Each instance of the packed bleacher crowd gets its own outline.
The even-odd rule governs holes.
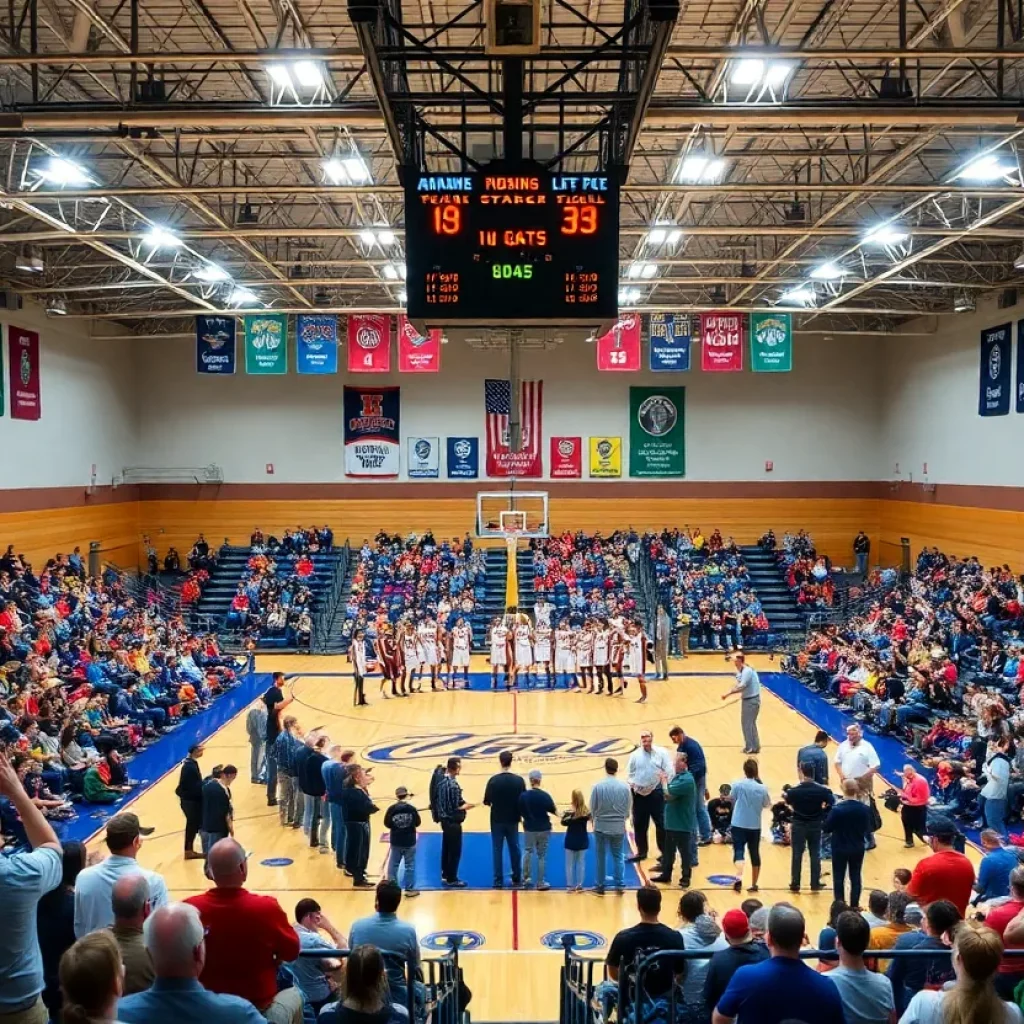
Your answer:
[[[806,531],[800,530],[795,534],[786,532],[780,546],[772,529],[758,540],[759,547],[774,554],[791,592],[795,597],[800,608],[808,612],[830,608],[835,602],[836,589],[830,559],[817,553],[812,539]],[[853,547],[858,554],[858,564],[861,564],[859,548],[861,533]]]

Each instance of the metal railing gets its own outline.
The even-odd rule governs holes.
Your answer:
[[[315,650],[322,654],[328,653],[331,630],[340,604],[345,581],[351,561],[351,550],[350,543],[347,539],[340,548],[336,548],[340,553],[336,563],[334,575],[314,620],[310,646],[311,651]]]

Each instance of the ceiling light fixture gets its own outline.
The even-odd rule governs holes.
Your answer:
[[[287,66],[283,63],[274,63],[267,66],[267,73],[275,84],[282,88],[289,88],[293,87],[293,83],[292,78]]]
[[[344,185],[349,184],[351,179],[345,165],[345,161],[335,158],[327,159],[323,164],[323,168],[326,179],[332,184],[337,185]]]
[[[396,239],[394,232],[389,229],[385,228],[386,229],[380,230],[377,237],[382,246],[389,246],[395,243]]]
[[[350,180],[355,184],[369,183],[372,182],[372,174],[370,168],[361,156],[357,155],[344,159],[342,162]]]
[[[906,229],[896,224],[888,223],[876,226],[865,235],[863,241],[868,244],[887,246],[898,244],[909,239],[909,234]]]
[[[846,272],[842,267],[831,261],[827,261],[811,269],[809,276],[815,280],[826,281],[833,281],[842,278]]]
[[[695,184],[702,183],[715,183],[720,180],[725,170],[726,164],[722,158],[699,153],[692,153],[682,158],[676,177],[679,183]]]
[[[398,296],[398,300],[401,304],[405,304],[407,301],[407,292],[404,288],[399,291]]]
[[[1013,265],[1015,270],[1024,271],[1024,248],[1015,259]]]
[[[163,248],[177,248],[183,245],[183,240],[171,231],[158,225],[153,225],[142,240],[152,249]]]
[[[1001,163],[996,153],[990,153],[978,157],[970,161],[958,174],[956,178],[981,183],[994,182],[1007,177],[1015,172],[1015,168],[1010,165]]]
[[[48,163],[46,167],[39,172],[41,177],[51,184],[63,187],[68,186],[84,187],[92,183],[93,179],[89,175],[80,165],[72,161],[58,157],[54,157]]]
[[[976,308],[976,302],[974,297],[965,289],[959,289],[954,292],[954,312],[958,313],[965,312],[974,312]]]
[[[648,280],[656,276],[657,272],[657,266],[653,263],[647,263],[642,266],[641,273],[641,279]]]
[[[815,300],[815,292],[813,288],[807,285],[799,285],[788,290],[781,295],[778,300],[778,304],[793,305],[811,305]]]
[[[229,302],[236,307],[261,305],[259,298],[254,292],[247,288],[243,287],[237,287],[231,293],[229,297]]]
[[[394,281],[398,280],[399,274],[394,264],[389,263],[384,265],[383,270],[383,274],[386,279]]]
[[[683,233],[681,229],[676,228],[669,231],[666,240],[667,244],[674,245],[679,242],[682,237]]]
[[[659,245],[664,243],[668,235],[668,231],[664,228],[659,227],[655,227],[650,229],[647,235],[647,241],[654,245]]]
[[[46,315],[61,316],[67,315],[68,310],[65,298],[61,295],[53,295],[48,298],[45,307]]]
[[[194,277],[207,283],[217,283],[226,281],[230,279],[230,274],[222,267],[214,263],[206,263],[194,272]]]
[[[620,305],[629,305],[635,303],[639,299],[640,293],[639,289],[626,287],[619,290],[618,300]]]
[[[733,65],[732,72],[730,77],[733,84],[743,86],[754,86],[760,83],[764,75],[765,67],[764,62],[759,59],[748,58],[739,60]]]
[[[26,245],[20,249],[15,261],[15,268],[20,271],[27,273],[41,273],[44,269],[44,262],[40,251],[36,246]]]
[[[626,273],[627,278],[632,279],[638,279],[641,275],[642,270],[645,264],[634,262],[628,266]]]
[[[292,72],[299,86],[308,90],[314,90],[323,86],[324,78],[320,65],[312,61],[297,61],[292,68]]]
[[[372,231],[368,230],[364,230],[359,233],[359,240],[368,246],[372,246],[377,240],[377,235]]]

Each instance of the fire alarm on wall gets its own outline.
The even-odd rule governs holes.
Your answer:
[[[773,461],[769,460],[766,460],[765,465],[765,472],[772,472],[774,467]]]
[[[273,475],[275,470],[274,469],[274,464],[270,463],[266,463],[266,475]]]

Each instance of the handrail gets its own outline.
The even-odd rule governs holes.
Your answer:
[[[347,538],[343,545],[336,549],[341,553],[336,562],[335,571],[331,584],[314,621],[310,647],[315,647],[323,654],[327,653],[331,628],[340,603],[341,597],[351,558],[350,542]]]

